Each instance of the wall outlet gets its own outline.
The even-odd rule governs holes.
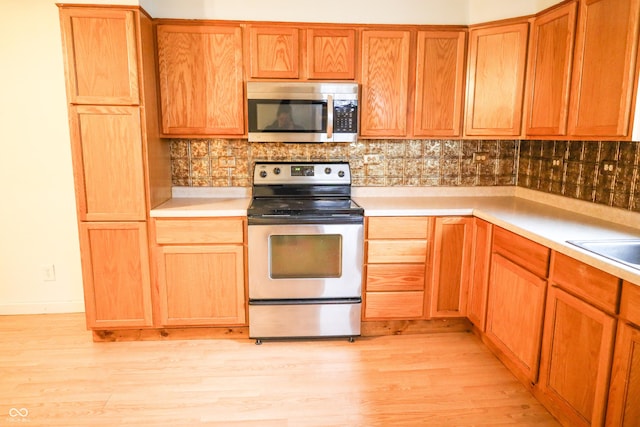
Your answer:
[[[552,167],[555,168],[561,168],[563,164],[563,157],[559,156],[556,156],[552,158]]]
[[[48,264],[40,266],[41,276],[43,281],[55,281],[56,279],[55,269],[55,265],[53,264]]]
[[[604,174],[614,174],[616,169],[616,163],[612,161],[603,161],[602,165],[602,169]]]
[[[231,156],[222,156],[218,158],[218,163],[219,167],[234,168],[236,165],[236,161],[235,157]]]
[[[381,155],[379,154],[365,154],[364,157],[364,164],[377,164],[381,163]]]
[[[473,155],[473,162],[476,163],[487,163],[489,160],[489,153],[487,152],[474,152]]]

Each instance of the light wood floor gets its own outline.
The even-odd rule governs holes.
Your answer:
[[[471,333],[449,333],[361,338],[352,343],[342,340],[276,341],[257,346],[249,339],[94,343],[85,328],[83,315],[0,316],[0,425],[59,426],[258,426],[262,427],[285,426],[557,426],[556,421]]]

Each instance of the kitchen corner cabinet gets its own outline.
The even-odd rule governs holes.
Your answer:
[[[640,11],[640,0],[585,0],[580,2],[571,92],[568,130],[570,135],[584,137],[603,137],[626,138],[630,136],[630,114],[633,109],[637,72],[637,57]]]
[[[244,259],[244,236],[245,222],[242,218],[198,219],[164,219],[158,218],[154,220],[156,247],[156,265],[158,272],[160,323],[165,326],[199,326],[246,325]]]
[[[244,110],[242,54],[242,34],[240,26],[204,25],[177,25],[159,24],[157,28],[158,58],[158,69],[162,116],[162,132],[167,135],[244,135]]]
[[[472,236],[471,269],[469,291],[467,307],[467,317],[480,331],[485,332],[489,275],[493,227],[492,223],[473,217]]]
[[[537,17],[532,21],[529,61],[529,70],[527,74],[527,95],[528,111],[526,119],[526,135],[530,136],[545,135],[566,135],[569,106],[569,95],[575,35],[577,8],[577,2],[571,2],[557,8],[553,8]]]
[[[462,115],[465,81],[466,31],[417,31],[416,88],[413,132],[414,136],[457,137],[462,134]]]
[[[636,426],[640,425],[640,287],[624,281],[622,289],[620,308],[620,320],[617,331],[606,418],[606,426],[615,427]]]
[[[410,32],[399,30],[363,30],[361,34],[361,76],[362,94],[360,102],[361,114],[360,136],[365,137],[403,137],[407,135],[407,115],[410,47]]]
[[[486,324],[486,337],[499,351],[498,355],[516,375],[530,383],[535,383],[538,377],[539,361],[547,283],[546,279],[549,261],[549,249],[543,246],[498,227],[494,227],[492,249]]]
[[[435,221],[433,244],[433,253],[432,272],[430,284],[430,318],[455,317],[466,317],[468,289],[470,274],[472,227],[473,221],[472,217],[437,217]]]
[[[70,104],[131,105],[140,105],[140,99],[135,12],[131,10],[77,7],[64,7],[59,10],[64,56],[66,67],[67,97]]]
[[[524,85],[529,25],[528,21],[502,25],[472,28],[469,32],[469,42],[465,132],[465,136],[505,136],[509,137],[520,136],[522,132],[522,120]]]
[[[306,30],[307,36],[306,57],[307,73],[308,79],[322,79],[351,80],[355,79],[356,33],[354,29],[334,28],[309,28]]]
[[[425,316],[425,282],[428,254],[428,248],[432,227],[432,219],[428,217],[367,217],[367,226],[365,280],[365,297],[364,320],[375,320],[419,319]]]
[[[152,325],[151,287],[146,222],[83,222],[79,226],[86,316],[88,327],[98,329],[125,327],[144,327]]]
[[[295,79],[300,78],[300,31],[297,27],[249,25],[248,29],[249,45],[249,78],[272,78]]]
[[[615,312],[617,311],[620,282],[617,278],[559,253],[554,253],[551,269],[550,287],[548,293],[540,368],[540,397],[554,415],[567,425],[578,426],[600,425],[604,424],[616,323]]]

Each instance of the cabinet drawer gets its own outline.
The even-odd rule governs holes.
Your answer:
[[[620,304],[620,317],[639,326],[640,326],[640,286],[624,281],[622,287],[622,292]]]
[[[568,256],[555,252],[553,257],[551,269],[551,279],[553,283],[558,285],[568,291],[583,298],[588,302],[596,306],[612,313],[616,312],[617,308],[620,285],[620,281],[617,277],[585,264]]]
[[[369,239],[427,239],[429,236],[430,217],[368,217],[368,230],[367,234]]]
[[[424,290],[425,268],[425,264],[372,264],[367,266],[366,285],[367,291],[407,291]]]
[[[224,219],[156,219],[155,222],[156,243],[160,244],[223,243],[243,243],[244,229],[244,221],[240,218],[226,218]]]
[[[408,292],[366,292],[366,299],[365,318],[391,318],[395,319],[408,318],[419,318],[423,316],[424,296],[424,292],[416,291]]]
[[[426,262],[427,248],[427,241],[423,240],[402,240],[398,241],[390,240],[368,241],[368,263],[422,263]]]
[[[506,230],[498,227],[494,227],[492,251],[499,254],[524,268],[541,277],[547,277],[550,253],[550,249],[544,246]]]

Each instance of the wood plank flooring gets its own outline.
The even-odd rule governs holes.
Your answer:
[[[59,426],[261,426],[558,426],[557,422],[481,343],[473,334],[464,332],[358,338],[354,344],[344,340],[267,341],[259,347],[250,339],[183,340],[94,343],[85,328],[83,314],[0,316],[0,425]]]

